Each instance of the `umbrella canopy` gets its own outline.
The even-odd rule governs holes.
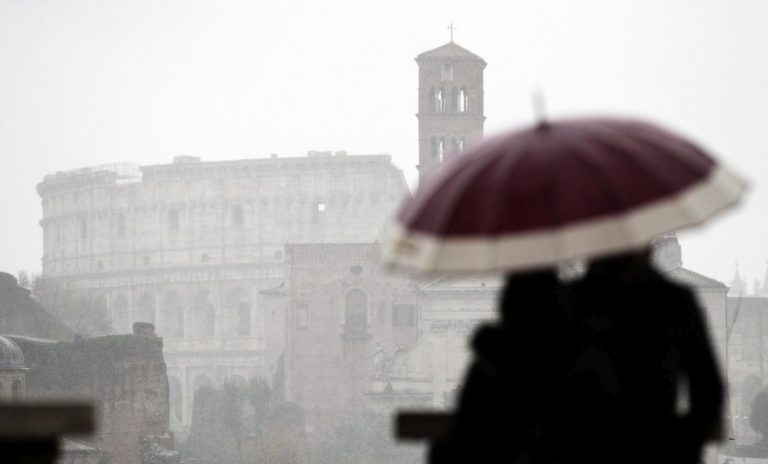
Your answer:
[[[383,256],[386,263],[427,271],[472,271],[517,270],[556,264],[568,259],[603,255],[645,246],[657,235],[700,223],[715,213],[735,203],[745,189],[745,183],[691,141],[647,122],[605,118],[593,118],[552,122],[490,138],[453,157],[427,179],[414,196],[403,204],[384,242]]]

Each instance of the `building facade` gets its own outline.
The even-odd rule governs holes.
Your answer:
[[[196,158],[178,157],[172,164],[151,166],[91,168],[47,176],[37,187],[43,202],[44,276],[103,302],[107,306],[115,333],[127,333],[134,322],[151,322],[163,338],[174,412],[180,422],[189,425],[193,392],[198,386],[229,381],[244,382],[255,375],[271,378],[282,350],[283,313],[269,306],[269,294],[261,293],[284,281],[284,245],[288,243],[376,241],[384,220],[408,191],[403,176],[386,155],[347,156],[345,152],[310,152],[307,157],[254,159],[238,161],[203,162]]]

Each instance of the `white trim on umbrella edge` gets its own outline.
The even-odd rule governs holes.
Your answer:
[[[576,258],[595,257],[645,247],[657,236],[701,223],[714,214],[736,203],[748,185],[742,179],[722,166],[716,166],[709,176],[671,197],[641,206],[623,213],[580,222],[554,230],[545,230],[478,238],[446,238],[407,230],[400,224],[391,224],[383,242],[382,256],[384,264],[391,267],[431,272],[447,272],[452,271],[479,272],[521,270],[551,266]]]

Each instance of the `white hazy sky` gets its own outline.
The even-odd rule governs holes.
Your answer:
[[[176,155],[199,155],[205,160],[304,155],[308,150],[346,150],[350,153],[389,153],[412,181],[417,159],[416,91],[417,79],[416,54],[448,42],[447,24],[455,21],[457,42],[486,59],[486,133],[531,121],[529,94],[532,87],[545,88],[550,116],[615,113],[651,118],[691,136],[750,179],[753,189],[741,208],[718,218],[709,226],[681,235],[687,267],[728,282],[737,260],[749,282],[764,275],[768,256],[768,192],[762,183],[768,172],[768,128],[764,111],[768,106],[768,3],[763,0],[648,0],[384,1],[336,0],[332,2],[303,1],[61,0],[0,0],[0,195],[4,198],[0,231],[0,269],[14,272],[20,269],[39,270],[42,252],[41,207],[34,187],[47,173],[90,165],[130,161],[144,164],[167,163]]]

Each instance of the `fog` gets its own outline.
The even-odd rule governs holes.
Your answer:
[[[690,136],[749,181],[751,189],[740,206],[678,236],[684,268],[728,285],[737,269],[745,284],[741,297],[768,283],[768,218],[761,209],[768,202],[765,115],[768,99],[768,4],[759,0],[529,1],[260,2],[82,0],[77,2],[5,0],[0,1],[0,178],[4,218],[0,234],[1,271],[20,277],[18,285],[32,290],[31,311],[45,310],[56,318],[39,326],[8,315],[0,333],[23,336],[14,341],[31,360],[52,359],[29,337],[71,342],[70,353],[96,353],[112,342],[137,355],[119,359],[117,371],[150,366],[125,382],[148,382],[148,403],[174,411],[169,420],[134,414],[130,420],[147,426],[144,449],[176,449],[193,462],[234,462],[246,455],[286,462],[304,462],[312,449],[330,463],[346,448],[322,434],[337,429],[346,441],[375,440],[389,425],[380,415],[326,414],[339,409],[392,412],[402,405],[443,408],[451,405],[468,356],[465,342],[480,321],[494,317],[499,278],[489,276],[420,282],[416,292],[405,278],[378,269],[373,244],[385,219],[418,185],[418,54],[448,43],[452,23],[454,41],[485,60],[483,93],[486,136],[535,121],[531,92],[542,91],[549,119],[586,115],[619,115],[646,118]],[[757,439],[748,425],[749,403],[762,386],[762,345],[763,335],[748,330],[761,325],[764,294],[744,303],[726,299],[726,287],[702,291],[721,362],[728,363],[726,333],[735,332],[741,422],[735,426],[742,444]],[[28,378],[30,397],[85,391],[104,401],[124,401],[97,386],[98,368],[79,381],[44,370]],[[322,338],[310,330],[338,331],[340,325],[360,323],[354,312],[369,305],[388,309],[371,332],[341,332],[344,349],[322,353]],[[121,163],[119,189],[92,190],[90,181],[112,183],[89,170],[85,183],[57,188],[73,179],[60,172]],[[387,463],[418,459],[418,452],[382,442],[357,457]],[[70,231],[47,236],[45,268],[43,228],[47,216],[71,218]],[[229,456],[213,456],[195,436],[226,444]],[[371,409],[333,388],[365,389]],[[320,303],[354,315],[313,316]],[[193,417],[214,416],[229,408],[243,412],[195,424]],[[444,372],[429,371],[436,351],[449,366]],[[280,442],[292,453],[289,457],[263,444]],[[349,369],[334,371],[335,356],[343,356]],[[474,293],[466,301],[450,296],[458,289]],[[2,283],[6,292],[20,290],[9,276]],[[362,297],[343,293],[355,286],[366,289]],[[167,376],[171,396],[162,396]]]

